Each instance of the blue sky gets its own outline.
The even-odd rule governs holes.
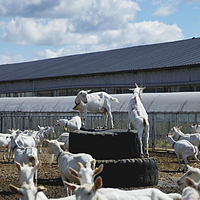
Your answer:
[[[69,55],[85,53],[127,47],[148,44],[187,39],[200,36],[200,0],[5,0],[0,0],[0,64],[5,64],[30,61]]]

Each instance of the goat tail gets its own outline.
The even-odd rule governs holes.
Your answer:
[[[119,103],[119,100],[117,98],[111,97],[110,96],[110,100],[115,102],[118,103]]]

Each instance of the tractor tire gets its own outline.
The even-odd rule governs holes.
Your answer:
[[[87,153],[91,155],[96,159],[102,160],[111,159],[121,159],[136,158],[140,157],[139,142],[138,143],[137,133],[133,131],[128,132],[124,130],[115,130],[111,129],[113,130],[105,130],[99,131],[101,130],[93,131],[85,131],[81,130],[72,132],[70,132],[69,139],[69,151],[73,153],[78,153],[82,152]]]
[[[97,160],[97,166],[101,165],[99,164],[104,164],[104,168],[102,172],[99,175],[102,177],[103,181],[103,186],[106,187],[112,187],[119,188],[117,187],[127,188],[143,186],[150,186],[157,185],[158,183],[158,163],[157,158],[139,158],[137,159],[133,159],[111,160]]]

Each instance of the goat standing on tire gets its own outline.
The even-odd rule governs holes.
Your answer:
[[[128,125],[128,131],[130,131],[131,123],[137,130],[139,140],[140,152],[140,156],[142,157],[144,156],[143,147],[143,141],[142,143],[143,133],[144,135],[144,148],[146,145],[146,151],[145,156],[148,157],[149,157],[148,148],[149,132],[149,128],[148,115],[142,103],[141,94],[145,88],[146,87],[138,87],[138,86],[135,82],[136,87],[135,89],[131,89],[129,90],[133,90],[133,96],[130,101],[128,107],[128,114],[129,118]]]
[[[111,111],[111,102],[115,102],[119,103],[118,99],[115,98],[105,92],[97,92],[89,94],[90,90],[87,91],[81,90],[77,95],[75,99],[75,102],[76,106],[72,109],[77,110],[79,110],[81,115],[83,126],[83,128],[87,128],[87,123],[86,125],[87,119],[87,112],[91,112],[96,113],[100,112],[103,113],[104,117],[104,124],[103,128],[107,128],[107,125],[108,117],[110,117],[111,127],[112,128],[114,128],[113,117]],[[84,115],[82,119],[82,117],[83,113]]]

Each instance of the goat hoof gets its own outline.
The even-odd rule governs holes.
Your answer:
[[[145,157],[148,158],[149,158],[149,154],[145,154]]]

